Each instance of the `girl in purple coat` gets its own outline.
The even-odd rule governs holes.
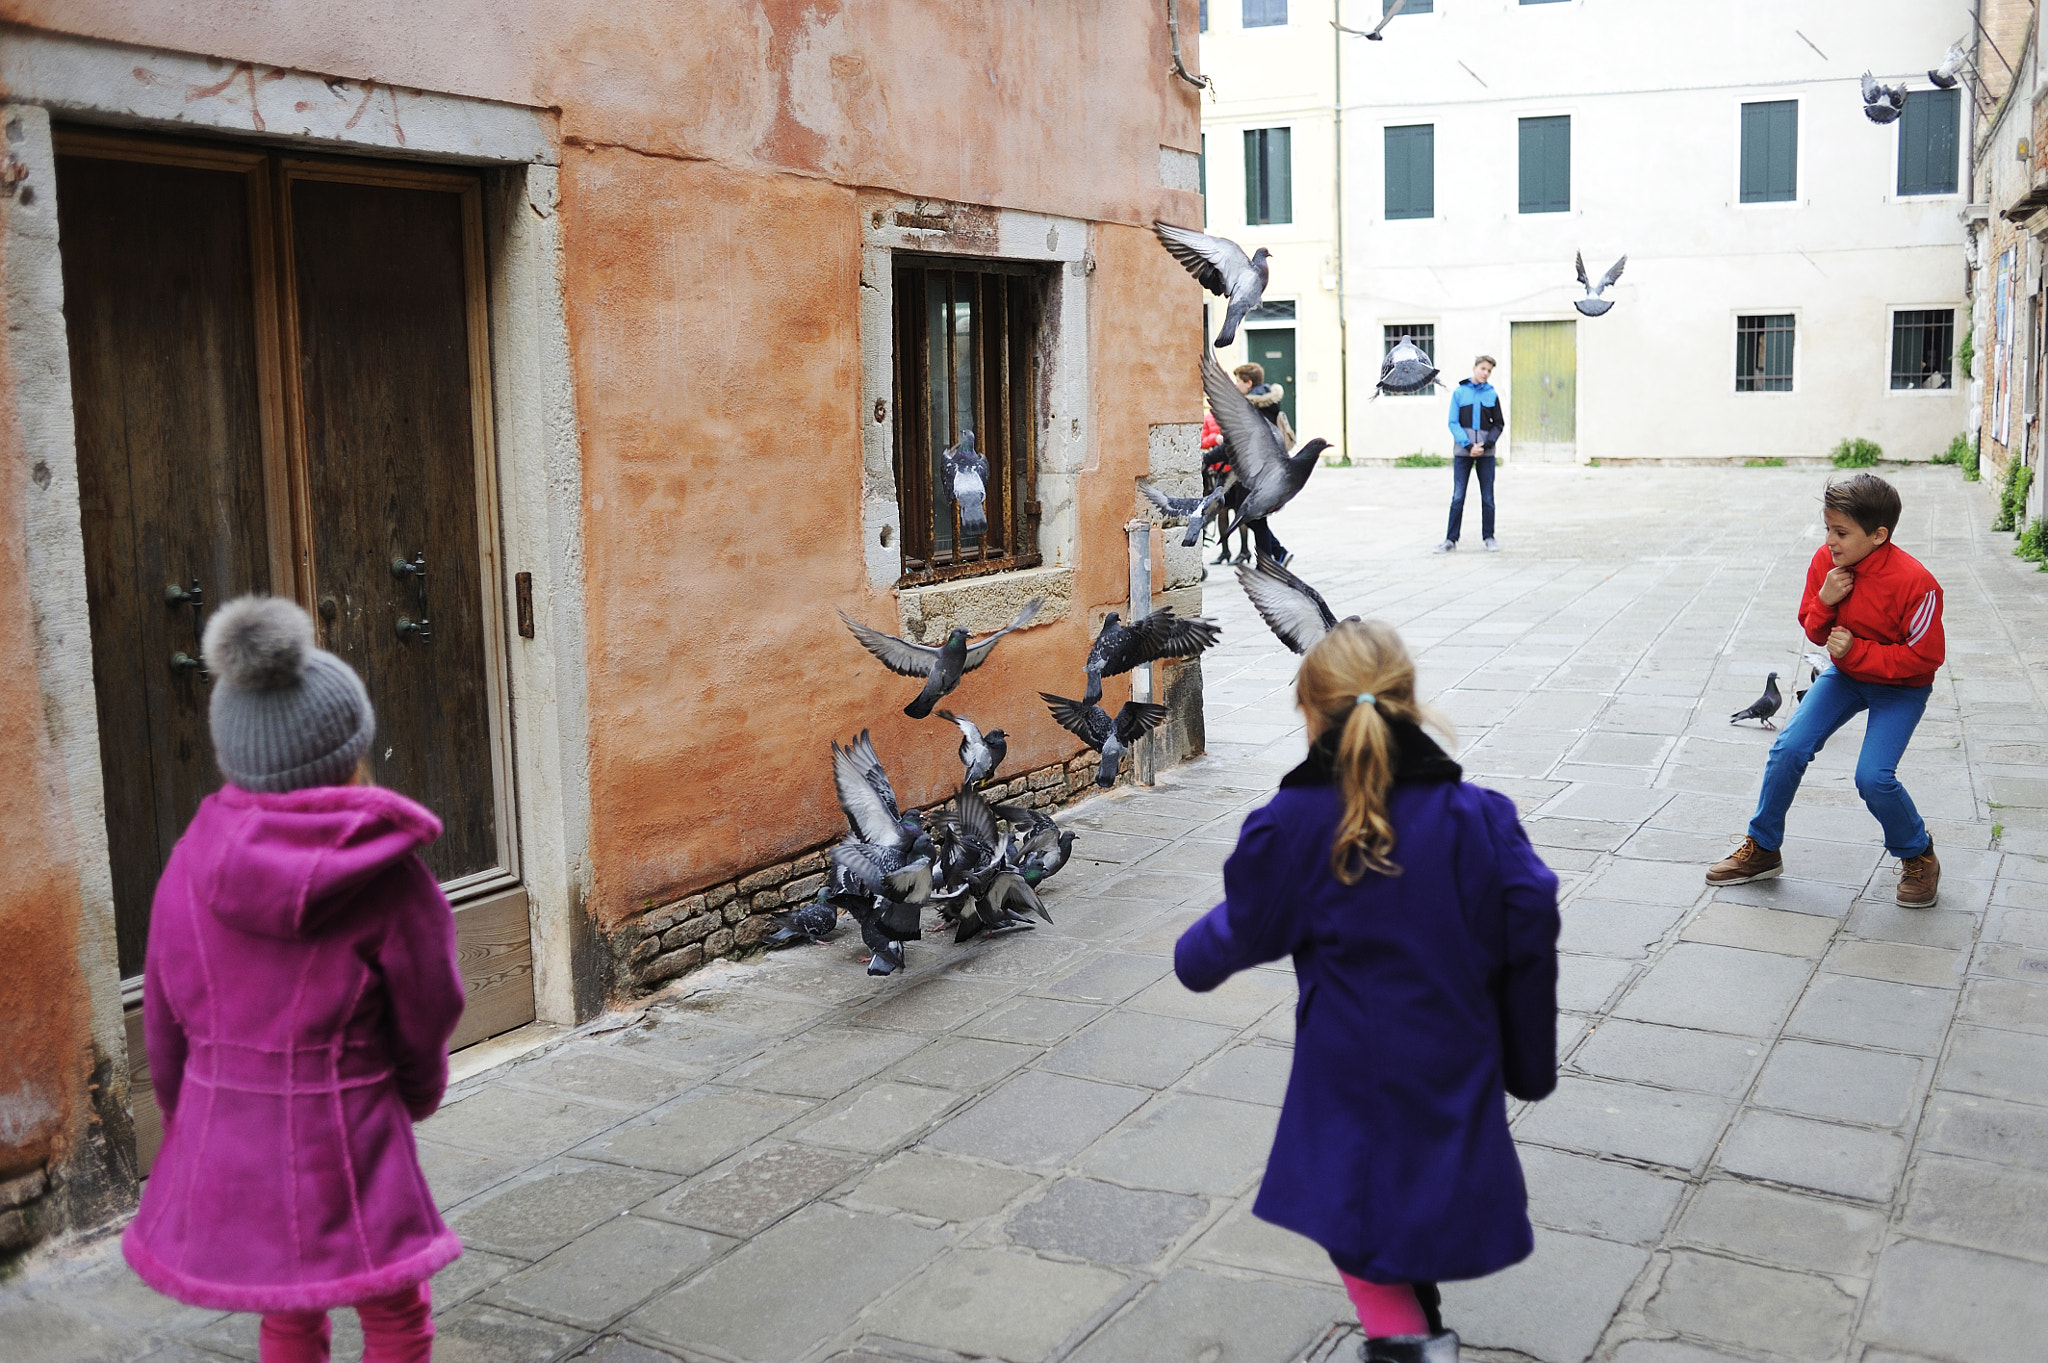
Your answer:
[[[1412,662],[1397,632],[1382,623],[1350,621],[1338,625],[1303,658],[1296,693],[1311,741],[1308,759],[1283,779],[1276,798],[1250,816],[1224,869],[1226,900],[1189,928],[1176,945],[1175,970],[1187,988],[1207,992],[1240,970],[1291,954],[1299,986],[1293,1070],[1255,1214],[1314,1240],[1329,1252],[1359,1313],[1365,1363],[1455,1363],[1459,1342],[1439,1318],[1437,1281],[1490,1275],[1533,1251],[1523,1178],[1507,1125],[1503,1093],[1538,1100],[1555,1087],[1556,879],[1530,846],[1508,797],[1463,782],[1461,770],[1421,729]]]
[[[314,647],[311,620],[296,604],[277,598],[243,598],[219,610],[204,633],[203,655],[213,679],[209,719],[225,787],[205,799],[170,858],[156,892],[149,929],[144,991],[147,1052],[166,1137],[122,1247],[133,1270],[157,1291],[194,1306],[264,1313],[259,1344],[263,1363],[322,1363],[329,1358],[329,1308],[353,1304],[362,1318],[366,1363],[412,1363],[430,1358],[433,1337],[427,1281],[462,1250],[440,1217],[418,1162],[411,1127],[437,1108],[447,1081],[446,1046],[464,1007],[451,908],[418,853],[442,832],[436,816],[403,796],[365,783],[363,763],[376,727],[364,684],[340,658]]]

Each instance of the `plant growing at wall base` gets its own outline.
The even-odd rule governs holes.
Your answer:
[[[1969,451],[1969,441],[1966,434],[1960,433],[1952,438],[1943,452],[1931,457],[1930,463],[1940,465],[1961,465]]]
[[[1446,466],[1449,462],[1446,456],[1436,453],[1418,451],[1396,458],[1393,462],[1393,466],[1399,468],[1436,468]]]
[[[2048,569],[2048,543],[2044,543],[2044,528],[2042,519],[2035,517],[2021,534],[2013,552],[2017,556],[2025,560],[2043,564]]]
[[[1965,481],[1979,481],[1981,477],[1981,434],[1977,439],[1969,441],[1965,457],[1960,463]]]
[[[1764,457],[1762,458],[1749,458],[1744,460],[1743,467],[1756,468],[1772,468],[1785,467],[1785,460],[1781,457]]]
[[[2008,461],[2004,487],[2001,494],[1998,516],[1991,528],[1995,531],[2015,531],[2033,478],[2033,470],[2015,457]]]
[[[1877,443],[1860,437],[1842,439],[1831,453],[1832,463],[1839,468],[1870,468],[1877,464],[1882,454],[1882,449]]]
[[[1957,352],[1957,361],[1964,379],[1973,379],[1974,344],[1972,331],[1966,329]]]

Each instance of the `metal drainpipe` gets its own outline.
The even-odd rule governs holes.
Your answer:
[[[1344,32],[1334,25],[1341,23],[1341,0],[1333,0],[1333,116],[1335,235],[1333,250],[1339,336],[1340,412],[1340,448],[1343,458],[1350,459],[1348,435],[1349,415],[1348,386],[1348,327],[1345,296],[1342,95],[1342,56]]]

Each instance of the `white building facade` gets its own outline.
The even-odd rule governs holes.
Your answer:
[[[1274,253],[1266,306],[1224,360],[1256,359],[1289,385],[1296,430],[1333,440],[1355,461],[1449,450],[1448,390],[1483,352],[1500,361],[1493,381],[1509,407],[1509,459],[1572,460],[1812,458],[1852,435],[1879,442],[1887,458],[1925,459],[1943,450],[1968,420],[1958,351],[1969,323],[1963,250],[1970,92],[1934,90],[1925,73],[1972,24],[1966,0],[1550,0],[1412,0],[1375,43],[1337,30],[1377,26],[1388,0],[1207,0],[1200,52],[1217,97],[1203,104],[1208,230]],[[1434,393],[1373,398],[1386,341],[1411,332],[1445,372]],[[1581,250],[1595,278],[1625,252],[1629,262],[1606,317],[1580,317],[1572,257]],[[1864,117],[1858,79],[1865,69],[1913,89],[1904,118],[1882,127]]]

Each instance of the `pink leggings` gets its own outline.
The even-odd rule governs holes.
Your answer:
[[[429,1363],[435,1330],[431,1317],[431,1297],[427,1282],[386,1296],[354,1304],[361,1321],[365,1345],[362,1363]],[[328,1363],[332,1328],[326,1312],[278,1312],[263,1315],[260,1333],[260,1357],[263,1363]]]
[[[1386,1285],[1369,1282],[1340,1271],[1340,1276],[1357,1313],[1362,1329],[1367,1337],[1427,1334],[1429,1327],[1413,1286],[1405,1283]]]

